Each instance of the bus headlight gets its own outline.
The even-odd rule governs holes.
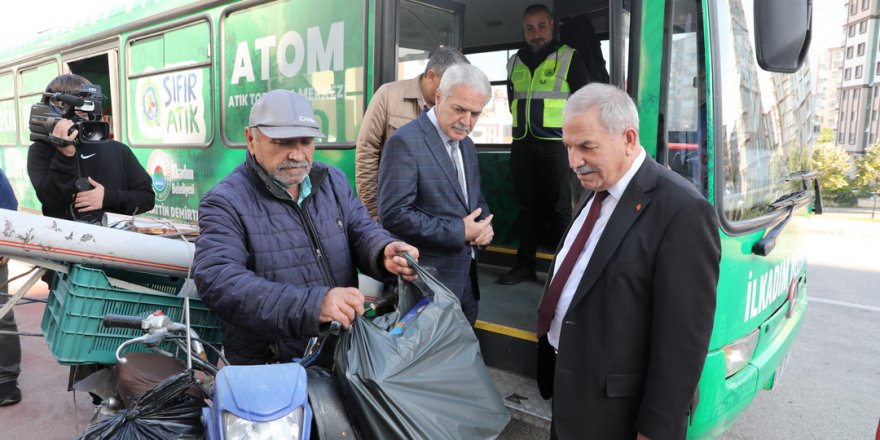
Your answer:
[[[229,412],[224,413],[223,418],[225,435],[225,439],[230,440],[268,440],[281,438],[299,440],[302,432],[303,424],[303,407],[298,407],[296,410],[276,420],[262,422],[245,420]]]
[[[747,335],[722,348],[725,354],[726,378],[728,378],[740,371],[747,365],[751,359],[757,344],[759,334],[759,330],[757,329]]]

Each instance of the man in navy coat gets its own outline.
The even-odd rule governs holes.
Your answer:
[[[457,64],[445,71],[435,98],[436,106],[398,130],[386,143],[380,165],[378,186],[379,216],[388,231],[420,249],[420,262],[437,270],[439,280],[460,299],[463,312],[472,326],[477,318],[479,294],[476,271],[475,246],[487,246],[493,238],[492,216],[480,188],[480,177],[476,151],[473,141],[468,137],[491,95],[491,88],[487,76],[478,68],[468,64]]]

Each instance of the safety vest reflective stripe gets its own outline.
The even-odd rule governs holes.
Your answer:
[[[563,52],[560,54],[558,63],[560,64],[559,71],[565,73],[562,75],[556,75],[556,83],[554,86],[554,91],[561,91],[570,92],[567,82],[566,82],[569,69],[573,56],[574,50],[566,46],[562,46],[559,50]],[[563,48],[568,49],[563,51]]]
[[[513,139],[523,139],[530,132],[536,138],[547,140],[561,140],[562,108],[571,91],[566,80],[575,49],[563,45],[541,63],[535,70],[535,76],[516,54],[508,60],[509,78],[513,87],[511,110],[513,117]]]
[[[530,94],[532,99],[561,99],[565,100],[569,97],[571,93],[567,91],[564,92],[560,91],[534,91]]]

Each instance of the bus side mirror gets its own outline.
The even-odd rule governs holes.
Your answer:
[[[798,70],[805,61],[811,40],[812,0],[755,0],[754,5],[755,39],[756,56],[759,66],[766,71],[784,73],[792,73]]]

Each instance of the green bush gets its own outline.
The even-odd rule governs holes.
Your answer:
[[[858,195],[851,191],[838,191],[830,194],[823,194],[823,200],[828,206],[843,207],[856,207],[858,203]]]

